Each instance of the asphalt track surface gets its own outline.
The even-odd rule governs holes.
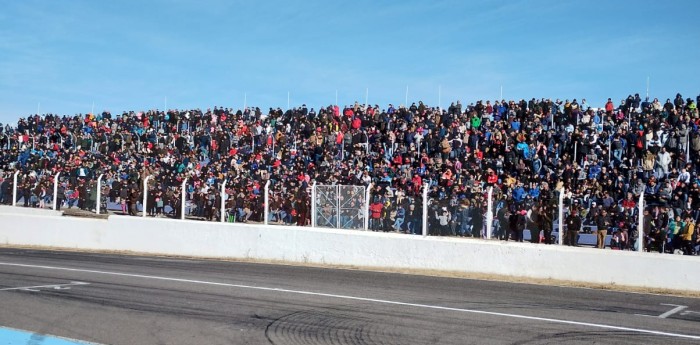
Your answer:
[[[700,299],[585,289],[347,270],[249,263],[79,253],[0,248],[0,326],[105,344],[498,344],[700,344]]]

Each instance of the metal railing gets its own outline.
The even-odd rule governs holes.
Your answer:
[[[501,200],[494,201],[494,187],[486,187],[483,200],[478,197],[466,203],[456,204],[453,199],[429,197],[430,183],[424,183],[420,194],[400,197],[395,194],[387,193],[384,187],[369,186],[321,185],[314,183],[310,187],[311,227],[342,229],[385,231],[393,231],[424,236],[453,235],[465,235],[486,239],[503,236],[503,227],[508,226],[500,221],[497,214],[501,208],[506,207]],[[557,205],[551,209],[553,235],[559,245],[563,245],[566,231],[565,221],[569,212],[565,204],[565,190],[560,190],[555,193],[555,198],[548,201],[552,205]],[[642,240],[634,240],[634,250],[641,251],[645,250],[644,231],[644,210],[646,205],[642,191],[636,206],[637,212],[636,230],[632,225],[629,231],[642,235]],[[100,173],[95,180],[86,179],[92,193],[96,193],[95,204],[87,207],[90,211],[93,205],[97,215],[110,211],[104,208],[103,184],[105,175]],[[72,203],[76,200],[59,200],[59,186],[64,175],[60,172],[50,175],[45,173],[37,177],[52,182],[54,192],[50,195],[51,203],[44,208],[59,210],[59,202]],[[218,211],[218,221],[226,223],[229,210],[226,206],[228,201],[234,201],[237,196],[227,195],[226,186],[228,181],[224,179],[216,185],[220,194],[221,205],[213,205],[212,209]],[[189,179],[185,178],[179,188],[179,205],[175,202],[168,206],[176,218],[185,219],[187,215],[186,211]],[[141,196],[141,217],[147,217],[149,206],[149,182],[155,177],[150,175],[143,178]],[[264,208],[261,223],[268,225],[271,216],[270,207],[271,181],[267,180],[263,188]],[[22,197],[18,195],[21,171],[12,172],[12,206],[17,207]],[[539,237],[540,229],[534,228],[537,232],[529,235]]]

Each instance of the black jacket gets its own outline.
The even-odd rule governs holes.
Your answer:
[[[566,223],[568,231],[580,231],[582,222],[580,217],[577,215],[569,214],[566,219]]]

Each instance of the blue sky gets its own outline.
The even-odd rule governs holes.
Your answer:
[[[700,1],[537,1],[295,1],[38,1],[4,1],[0,15],[0,122],[7,122],[38,111],[63,114],[90,113],[94,101],[96,111],[164,109],[166,96],[168,108],[242,107],[247,94],[247,105],[286,108],[288,91],[292,107],[304,103],[313,108],[334,103],[337,89],[340,105],[364,101],[367,88],[371,105],[403,104],[407,85],[410,103],[420,100],[432,105],[438,103],[439,89],[443,107],[458,99],[467,104],[478,99],[497,99],[502,85],[504,98],[586,98],[594,106],[602,106],[609,96],[617,102],[635,91],[644,96],[649,75],[652,97],[671,98],[677,92],[694,99],[700,92],[700,84],[696,80],[700,64]]]

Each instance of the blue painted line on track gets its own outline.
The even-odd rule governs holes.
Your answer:
[[[94,343],[65,338],[49,335],[42,334],[26,331],[3,327],[0,327],[0,345],[94,345]]]

